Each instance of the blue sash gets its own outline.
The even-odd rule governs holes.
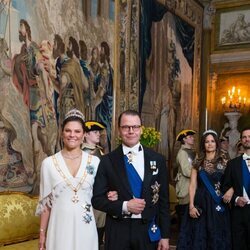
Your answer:
[[[250,173],[249,171],[245,160],[242,160],[242,169],[243,183],[243,187],[244,187],[249,198],[250,200]]]
[[[133,195],[136,198],[141,198],[142,188],[142,183],[143,183],[139,175],[131,162],[130,164],[128,158],[125,154],[124,157],[125,166],[128,178],[131,189],[132,189]]]
[[[200,177],[202,180],[204,184],[209,192],[215,203],[216,203],[215,208],[218,212],[224,212],[225,209],[221,202],[222,201],[222,197],[221,195],[217,195],[214,188],[209,179],[207,176],[206,172],[204,170],[200,170],[199,173]]]
[[[124,157],[125,166],[129,182],[131,188],[133,193],[133,196],[136,198],[141,198],[142,189],[142,185],[143,183],[139,175],[134,167],[132,163],[130,163],[128,158],[125,154]],[[159,226],[157,226],[155,222],[155,218],[153,218],[153,219],[149,225],[148,232],[149,238],[151,242],[159,241],[161,239],[161,235]]]
[[[160,240],[161,238],[161,232],[159,226],[157,226],[157,224],[155,222],[155,216],[149,226],[148,230],[148,234],[151,242],[155,242]]]

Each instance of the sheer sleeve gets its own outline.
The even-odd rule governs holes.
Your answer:
[[[50,156],[42,162],[40,176],[40,189],[39,202],[37,206],[36,213],[36,215],[40,215],[45,209],[49,207],[50,208],[52,207],[53,199],[53,194],[52,196],[53,188],[53,180],[52,176],[51,171],[53,167],[53,163]]]

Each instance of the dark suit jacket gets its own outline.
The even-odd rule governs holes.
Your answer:
[[[224,174],[223,187],[223,191],[225,192],[231,187],[233,187],[234,191],[233,198],[232,196],[231,202],[234,207],[235,205],[235,200],[237,196],[243,196],[243,186],[242,167],[242,156],[240,156],[228,161],[226,169]]]
[[[102,157],[100,162],[95,180],[93,191],[92,205],[96,209],[103,211],[107,213],[107,223],[112,223],[112,220],[123,220],[122,207],[124,201],[128,201],[133,198],[133,196],[127,176],[122,148],[122,146],[120,146],[110,153]],[[169,238],[170,219],[169,212],[169,205],[168,182],[166,163],[165,158],[161,155],[147,148],[143,147],[144,151],[144,176],[142,192],[142,197],[146,202],[146,206],[142,214],[142,219],[149,222],[155,217],[161,230],[161,238]],[[151,186],[157,182],[160,184],[159,199],[155,204],[152,202],[153,190]],[[118,201],[109,201],[106,193],[110,191],[118,191]],[[156,166],[158,170],[157,175],[151,168],[150,161],[156,161]]]

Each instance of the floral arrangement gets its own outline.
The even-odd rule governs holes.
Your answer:
[[[140,143],[144,146],[149,147],[153,147],[158,144],[161,140],[161,133],[156,130],[155,128],[151,127],[146,127],[142,126],[142,135],[141,133]],[[116,139],[116,144],[119,145],[121,144],[121,139],[122,138],[118,137]]]
[[[153,147],[158,144],[161,140],[161,133],[158,131],[153,127],[146,127],[142,126],[142,133],[141,137],[140,142],[143,146],[149,147]]]

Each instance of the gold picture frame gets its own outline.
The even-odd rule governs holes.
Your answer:
[[[250,2],[247,0],[246,5],[240,6],[229,6],[225,8],[217,8],[215,18],[215,23],[213,31],[213,49],[216,53],[217,51],[232,50],[239,50],[243,51],[250,48]]]

